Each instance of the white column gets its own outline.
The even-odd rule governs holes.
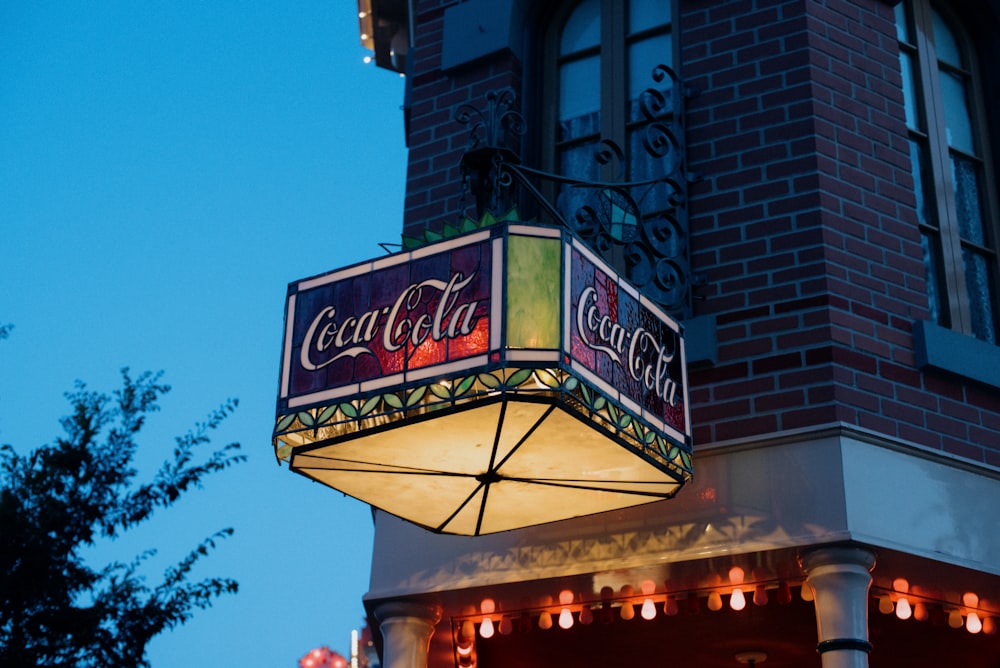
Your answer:
[[[441,620],[441,610],[438,606],[406,601],[389,601],[378,605],[374,610],[383,638],[383,668],[427,668],[429,644],[436,625]]]
[[[800,560],[807,577],[805,584],[813,589],[819,642],[817,648],[821,655],[823,668],[867,668],[870,645],[868,638],[868,593],[872,580],[870,572],[875,563],[875,553],[862,547],[843,545],[822,548],[805,553]]]

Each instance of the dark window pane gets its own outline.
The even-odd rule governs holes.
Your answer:
[[[639,31],[670,23],[671,15],[671,3],[667,0],[631,0],[629,4],[628,23],[628,34],[633,34]]]
[[[993,296],[991,286],[989,266],[987,258],[968,249],[963,249],[963,256],[973,332],[976,337],[990,343],[996,343],[995,323],[993,308]]]
[[[986,245],[981,207],[978,166],[973,161],[952,155],[952,176],[954,184],[956,214],[958,219],[960,235],[964,240],[980,245]]]
[[[903,83],[904,105],[907,127],[914,130],[920,130],[921,128],[916,96],[916,86],[914,78],[914,73],[911,54],[901,51],[900,56],[901,71]]]
[[[947,309],[943,308],[942,297],[946,292],[941,280],[942,273],[940,269],[940,247],[937,237],[927,234],[922,234],[922,242],[924,261],[927,272],[928,307],[931,313],[931,320],[942,326],[948,327],[950,323],[948,322]]]
[[[940,71],[939,76],[944,108],[944,118],[946,126],[946,138],[949,146],[970,154],[976,154],[973,136],[972,124],[967,97],[967,88],[965,78],[956,74],[945,71]]]
[[[932,18],[935,49],[938,59],[943,62],[959,68],[963,67],[963,60],[958,41],[954,32],[936,9],[933,9],[933,18]]]
[[[910,145],[911,168],[914,181],[914,188],[916,200],[916,208],[918,219],[921,224],[937,227],[937,222],[928,207],[931,201],[931,195],[926,191],[932,181],[927,176],[927,162],[924,148],[916,140],[911,140]]]
[[[600,44],[600,0],[584,0],[572,13],[565,23],[560,38],[560,54],[565,55]]]

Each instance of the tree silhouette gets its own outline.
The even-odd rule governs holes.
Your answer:
[[[67,396],[72,412],[61,421],[65,435],[27,454],[19,454],[9,445],[0,446],[0,666],[147,666],[146,645],[157,634],[187,621],[196,609],[208,608],[219,595],[237,592],[237,582],[223,577],[188,582],[192,567],[233,530],[227,528],[209,537],[165,573],[162,582],[150,587],[138,568],[154,551],[144,552],[129,563],[112,563],[96,570],[81,557],[81,550],[102,538],[114,538],[150,517],[156,508],[169,506],[188,490],[200,486],[206,476],[244,460],[237,442],[216,450],[201,462],[195,460],[195,449],[210,442],[209,434],[236,408],[237,400],[229,400],[184,436],[176,438],[173,453],[149,482],[138,482],[133,462],[138,446],[136,438],[148,414],[158,410],[158,398],[170,390],[161,380],[162,373],[144,373],[134,378],[124,368],[121,387],[110,395],[90,390],[80,381]],[[10,332],[9,326],[0,329],[0,339]]]

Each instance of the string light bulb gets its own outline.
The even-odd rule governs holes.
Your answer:
[[[547,630],[552,628],[553,624],[551,613],[547,611],[545,611],[540,614],[538,625],[539,629]]]
[[[655,592],[656,584],[651,580],[644,580],[641,585],[642,592],[645,597],[640,612],[640,616],[646,620],[651,620],[655,618],[656,614],[656,607],[652,597]]]
[[[718,611],[722,608],[722,604],[721,595],[716,591],[714,591],[709,594],[707,603],[707,607],[712,611]]]
[[[908,620],[912,615],[912,609],[907,598],[905,597],[900,597],[896,604],[896,608],[895,610],[897,618],[901,620]]]
[[[508,635],[512,633],[513,629],[513,623],[511,618],[505,616],[500,618],[501,619],[498,625],[498,629],[501,635]]]
[[[753,598],[753,603],[757,606],[766,606],[769,600],[765,584],[758,584],[755,588]]]
[[[891,599],[888,595],[879,597],[879,611],[883,614],[891,614],[894,609],[894,605]]]
[[[954,609],[949,612],[948,619],[948,623],[949,627],[954,628],[960,628],[963,626],[964,622],[961,611],[957,609]]]
[[[982,630],[985,635],[995,635],[997,631],[997,626],[994,617],[985,617],[982,622]]]
[[[929,618],[929,613],[926,606],[922,601],[918,601],[913,608],[913,618],[918,621],[927,621]]]
[[[581,624],[586,625],[591,624],[594,620],[593,611],[588,605],[584,605],[581,610],[579,614],[579,620]]]
[[[574,623],[573,617],[569,605],[574,601],[574,595],[572,591],[567,589],[560,592],[559,597],[559,602],[562,607],[559,616],[558,623],[561,629],[568,629],[572,627]]]
[[[966,630],[972,634],[977,634],[982,631],[983,627],[982,621],[981,621],[976,612],[969,612],[966,618]]]
[[[776,598],[778,604],[783,605],[789,604],[791,602],[792,598],[790,587],[787,581],[783,581],[779,583]]]
[[[676,597],[671,595],[667,595],[664,604],[663,610],[665,615],[670,616],[674,616],[678,614],[679,608]]]
[[[622,604],[620,611],[620,615],[621,619],[628,621],[633,619],[635,615],[634,604],[629,598],[626,598]],[[622,585],[621,592],[624,597],[630,597],[634,595],[634,589],[630,584]]]
[[[738,566],[734,566],[729,571],[728,575],[731,584],[736,585],[730,597],[730,607],[735,611],[740,611],[744,609],[746,605],[746,599],[741,587],[744,581],[745,574],[743,569]]]
[[[810,602],[814,600],[815,596],[815,592],[809,584],[804,582],[800,589],[800,596],[803,601]]]
[[[485,639],[493,638],[495,632],[495,628],[492,619],[489,617],[485,617],[481,623],[480,628],[480,636]]]

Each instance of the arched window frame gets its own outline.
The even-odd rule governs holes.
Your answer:
[[[928,272],[928,301],[934,320],[940,325],[994,344],[1000,343],[1000,261],[998,251],[1000,209],[997,202],[996,175],[992,164],[983,82],[973,41],[959,19],[949,7],[925,0],[903,0],[896,8],[904,91],[908,108],[908,129],[921,228]],[[945,116],[945,97],[940,78],[942,72],[952,73],[966,83],[967,106],[973,141],[971,152],[950,145]],[[970,238],[958,207],[952,165],[953,156],[978,168],[978,211],[982,225],[982,239]],[[934,9],[955,36],[963,61],[959,69],[939,61],[933,26]],[[973,258],[986,267],[986,295],[982,294],[973,271],[965,262]]]

